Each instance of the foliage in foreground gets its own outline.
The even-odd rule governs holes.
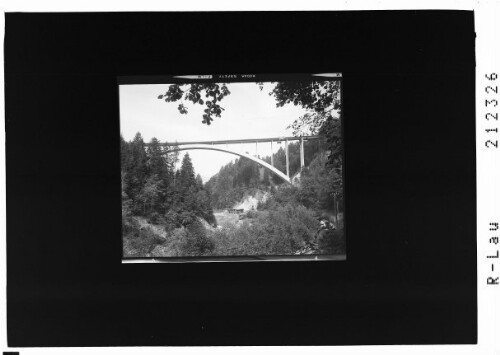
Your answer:
[[[273,190],[270,198],[258,205],[258,210],[272,210],[284,205],[289,204],[302,205],[310,209],[317,210],[330,210],[336,208],[335,202],[337,201],[341,211],[343,198],[342,189],[342,181],[340,168],[331,167],[327,163],[328,158],[326,154],[322,153],[315,157],[310,164],[302,170],[299,186],[282,186],[278,189]]]
[[[207,237],[207,232],[204,226],[199,220],[195,220],[186,227],[171,229],[167,232],[166,237],[160,236],[151,226],[141,227],[135,218],[131,217],[126,217],[122,225],[123,231],[123,251],[124,257],[189,257],[210,255],[214,247],[213,241]]]
[[[148,257],[155,247],[163,243],[164,239],[153,231],[151,228],[141,228],[138,222],[132,218],[125,218],[122,224],[123,246],[123,253],[124,257]]]
[[[294,252],[307,243],[312,241],[317,231],[318,222],[314,215],[313,211],[309,210],[302,206],[284,205],[273,211],[259,212],[253,212],[254,218],[245,219],[242,224],[236,228],[225,228],[212,231],[210,236],[215,245],[213,255],[292,255]]]
[[[130,224],[124,232],[124,257],[189,257],[212,256],[255,256],[278,255],[294,255],[296,251],[317,239],[319,248],[316,254],[345,254],[345,240],[343,229],[319,233],[318,222],[314,211],[302,206],[288,204],[271,211],[249,211],[245,219],[236,226],[231,224],[217,228],[206,229],[199,220],[184,227],[169,230],[165,238],[159,236],[151,229],[146,227],[141,230],[137,223]]]

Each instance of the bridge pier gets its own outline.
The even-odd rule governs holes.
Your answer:
[[[274,155],[273,150],[273,141],[271,140],[270,144],[271,142],[271,164],[274,168],[274,162],[273,153]]]
[[[305,164],[304,163],[304,141],[303,137],[300,137],[300,166],[301,170],[303,168]]]
[[[290,177],[289,166],[289,154],[288,143],[288,139],[285,140],[285,145],[286,163],[286,174],[289,178]]]

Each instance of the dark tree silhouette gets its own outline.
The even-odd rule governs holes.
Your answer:
[[[205,84],[194,83],[184,85],[174,84],[170,85],[166,93],[158,96],[158,99],[163,99],[167,102],[175,102],[180,100],[182,102],[178,105],[178,109],[181,114],[186,114],[188,110],[183,101],[189,101],[195,104],[205,105],[202,123],[210,125],[214,117],[221,117],[221,114],[224,109],[218,104],[226,96],[230,94],[230,92],[225,83],[219,84],[215,83]],[[205,96],[205,100],[201,98]]]

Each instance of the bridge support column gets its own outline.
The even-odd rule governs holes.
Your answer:
[[[271,164],[274,168],[274,164],[273,151],[273,141],[271,140],[270,144],[271,142]]]
[[[289,154],[288,143],[288,139],[285,140],[285,145],[286,163],[286,174],[289,178],[290,177],[289,166]]]
[[[301,169],[303,168],[305,164],[304,163],[304,141],[303,137],[300,137],[300,165]]]

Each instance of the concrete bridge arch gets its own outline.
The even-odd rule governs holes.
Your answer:
[[[248,154],[236,151],[231,149],[213,146],[211,145],[206,145],[198,144],[200,145],[178,146],[171,147],[174,148],[167,151],[169,152],[173,152],[187,150],[210,150],[223,152],[235,155],[249,159],[269,170],[277,175],[287,183],[291,184],[291,181],[289,177],[278,169],[259,158],[252,156]]]

